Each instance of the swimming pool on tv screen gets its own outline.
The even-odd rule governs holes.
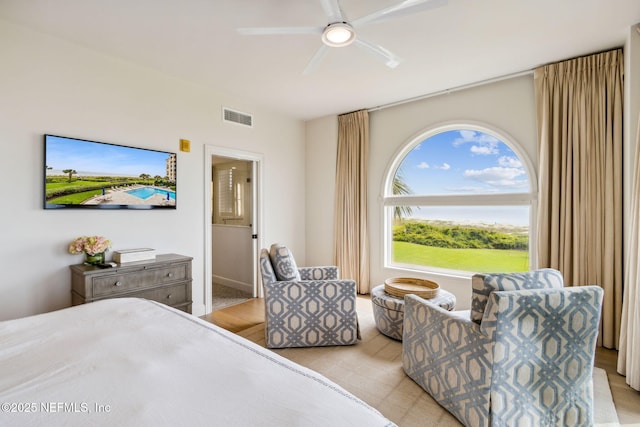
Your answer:
[[[166,198],[168,193],[170,200],[175,200],[176,196],[174,191],[166,190],[150,187],[143,187],[127,191],[127,193],[143,200],[145,200],[151,197],[156,194],[160,194]]]

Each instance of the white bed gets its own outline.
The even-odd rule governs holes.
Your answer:
[[[151,301],[127,298],[106,300],[49,313],[0,323],[0,426],[106,425],[119,426],[394,426],[377,411],[336,384],[319,374],[200,319]]]

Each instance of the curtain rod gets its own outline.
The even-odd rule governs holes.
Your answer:
[[[396,106],[437,96],[445,94],[448,94],[462,90],[469,89],[474,87],[488,84],[510,79],[533,74],[533,69],[501,76],[480,81],[455,87],[434,92],[403,100],[390,103],[374,107],[368,109],[369,112],[377,111]]]

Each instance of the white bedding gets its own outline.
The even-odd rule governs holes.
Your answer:
[[[106,425],[118,426],[394,426],[391,422],[365,403],[323,376],[211,324],[158,303],[139,299],[111,299],[44,314],[0,323],[0,426]]]

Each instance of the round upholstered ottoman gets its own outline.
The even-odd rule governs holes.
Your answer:
[[[384,285],[380,285],[373,288],[371,292],[371,298],[375,323],[380,332],[389,337],[398,340],[402,340],[404,312],[404,299],[393,296],[385,292]],[[455,296],[451,293],[440,289],[437,296],[425,301],[439,306],[450,311],[455,308],[456,300]]]

